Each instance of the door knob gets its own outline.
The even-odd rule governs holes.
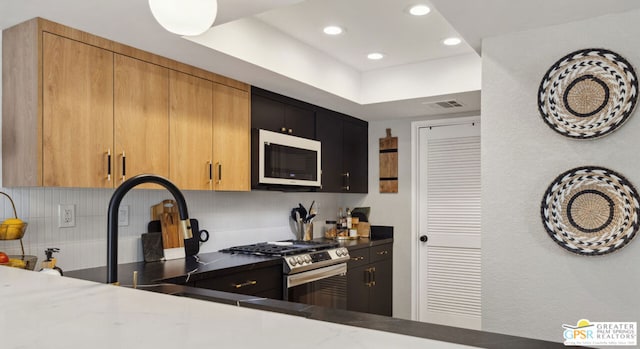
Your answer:
[[[428,236],[424,235],[421,235],[419,239],[420,239],[421,242],[427,242],[428,240]]]

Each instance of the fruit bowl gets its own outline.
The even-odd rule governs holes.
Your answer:
[[[27,255],[9,255],[8,257],[10,258],[8,263],[1,266],[13,267],[22,269],[33,270],[35,269],[37,260],[37,256]]]
[[[21,239],[24,235],[26,231],[28,223],[22,222],[20,223],[4,223],[0,224],[0,240],[12,240]]]
[[[9,218],[3,221],[0,225],[0,240],[13,240],[22,239],[26,231],[27,223],[17,218],[17,212],[12,198],[7,194],[1,191],[0,194],[7,197],[11,203],[13,210],[14,214],[14,218]]]

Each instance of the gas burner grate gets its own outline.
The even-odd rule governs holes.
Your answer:
[[[240,246],[231,247],[220,251],[220,252],[255,255],[282,256],[293,255],[307,252],[328,249],[338,246],[338,242],[311,241],[291,240],[285,241],[273,242],[266,242]]]

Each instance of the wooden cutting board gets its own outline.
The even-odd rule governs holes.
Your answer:
[[[165,259],[185,258],[184,244],[184,240],[179,230],[180,220],[176,202],[172,200],[165,200],[157,205],[152,206],[151,211],[152,220],[159,220],[161,224],[162,241],[164,254]]]
[[[391,129],[387,128],[386,131],[386,138],[379,138],[379,161],[380,165],[379,174],[379,185],[380,193],[398,193],[398,137],[391,137]]]

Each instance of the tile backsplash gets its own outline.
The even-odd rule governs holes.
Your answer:
[[[55,255],[62,270],[72,270],[106,265],[107,208],[114,189],[26,188],[0,188],[12,197],[15,203],[18,217],[29,223],[23,242],[26,254],[38,256],[38,266],[44,259],[44,249],[51,247],[60,248],[60,253]],[[314,237],[322,237],[325,220],[334,218],[338,208],[342,203],[343,195],[327,193],[288,193],[269,191],[233,192],[184,191],[190,218],[198,219],[200,228],[210,231],[210,240],[200,246],[200,252],[210,252],[231,246],[266,241],[294,238],[293,228],[289,218],[291,209],[301,203],[307,208],[314,199],[320,210],[314,225]],[[119,263],[143,260],[140,235],[146,231],[150,216],[150,207],[166,199],[172,199],[171,194],[164,190],[135,189],[126,194],[121,205],[129,205],[129,226],[119,226]],[[75,204],[76,227],[58,228],[58,208],[60,204]],[[0,250],[12,254],[21,254],[19,241],[0,241]],[[14,212],[9,201],[3,195],[0,199],[0,219],[12,217]]]

